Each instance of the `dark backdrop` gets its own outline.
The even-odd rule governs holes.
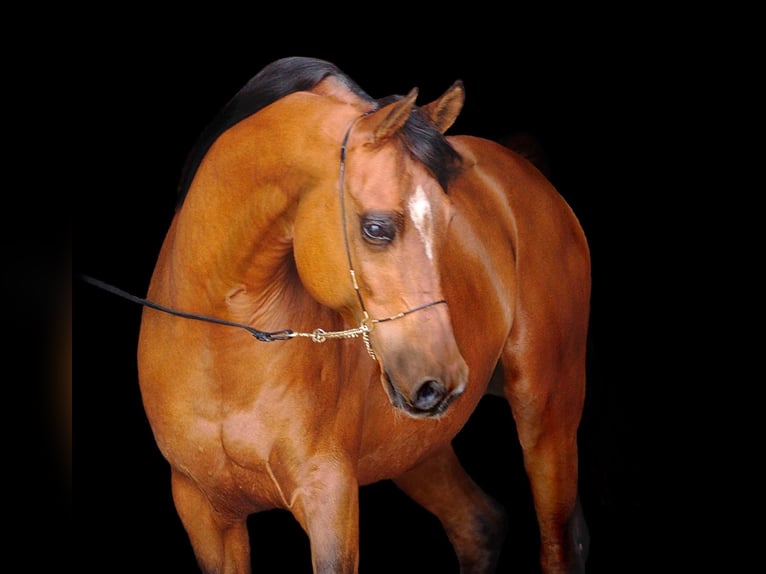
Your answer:
[[[581,432],[581,494],[592,537],[590,573],[647,572],[659,553],[672,562],[678,554],[666,549],[673,519],[658,501],[658,493],[679,486],[663,466],[667,451],[659,442],[664,407],[660,397],[673,383],[673,372],[657,370],[659,347],[646,341],[649,329],[662,328],[652,302],[667,261],[652,256],[667,215],[655,206],[671,193],[656,184],[660,155],[655,146],[658,132],[657,101],[668,76],[643,52],[621,41],[621,31],[569,35],[559,42],[549,33],[517,35],[512,28],[497,36],[479,34],[468,49],[459,34],[435,43],[411,44],[412,30],[399,39],[373,42],[363,31],[338,29],[334,42],[262,39],[267,21],[248,34],[208,37],[179,31],[151,33],[139,27],[130,34],[104,30],[88,51],[88,78],[73,87],[87,128],[77,134],[87,142],[75,159],[68,183],[75,191],[74,271],[89,274],[140,296],[145,293],[158,251],[173,213],[176,186],[184,160],[199,133],[235,92],[266,64],[282,56],[307,55],[331,60],[375,98],[420,88],[419,104],[433,100],[457,79],[464,80],[467,96],[463,113],[450,131],[498,139],[521,130],[535,136],[547,156],[551,180],[578,215],[592,246],[593,292],[588,364],[589,384]],[[135,356],[140,306],[74,281],[74,361],[77,471],[75,563],[85,569],[153,572],[196,572],[193,555],[171,501],[168,466],[156,448],[142,408],[136,373]],[[477,481],[507,506],[513,523],[500,565],[500,572],[536,572],[537,531],[511,416],[505,403],[486,399],[455,441],[459,455]],[[455,572],[454,558],[438,523],[386,482],[361,489],[361,572]],[[274,511],[251,518],[253,553],[263,572],[309,572],[308,541],[289,514]]]

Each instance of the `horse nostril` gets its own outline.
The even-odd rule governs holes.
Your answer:
[[[414,396],[413,405],[416,408],[423,411],[427,411],[432,409],[442,401],[446,395],[446,389],[442,383],[434,380],[427,380],[419,387]]]

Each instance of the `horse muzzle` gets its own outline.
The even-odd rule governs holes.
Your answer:
[[[375,322],[377,326],[369,332],[367,341],[371,344],[372,356],[378,361],[382,385],[393,406],[414,418],[438,418],[444,415],[450,406],[465,390],[468,379],[469,368],[459,350],[453,331],[446,301],[435,295],[431,303],[410,307],[408,311]]]
[[[389,369],[384,366],[381,373],[381,379],[385,390],[393,406],[403,411],[413,418],[438,418],[444,415],[450,406],[464,391],[468,377],[468,366],[459,354],[451,363],[449,367],[439,369],[440,373],[414,378],[408,377],[399,369]],[[415,380],[414,384],[407,384],[407,380]]]

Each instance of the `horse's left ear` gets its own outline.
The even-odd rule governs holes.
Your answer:
[[[422,107],[421,108],[440,132],[445,133],[453,124],[462,109],[465,99],[465,92],[462,80],[457,80],[440,98]]]

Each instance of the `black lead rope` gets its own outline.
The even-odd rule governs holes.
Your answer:
[[[271,332],[267,332],[256,329],[244,324],[229,321],[214,317],[177,310],[131,294],[114,286],[84,274],[79,274],[80,279],[87,283],[130,301],[160,311],[181,317],[244,329],[254,336],[258,341],[269,342],[281,340],[287,340],[305,333],[296,333],[290,329]],[[345,208],[343,196],[345,161],[346,157],[346,147],[350,132],[355,122],[351,123],[345,134],[340,151],[340,193],[344,238],[349,267],[358,299],[366,319],[367,315],[359,290],[352,265],[346,229]],[[319,328],[312,335],[315,341],[322,343],[328,334]],[[389,320],[395,317],[391,317],[383,320]],[[353,329],[348,332],[357,331]]]
[[[287,340],[292,338],[293,331],[289,329],[271,332],[267,332],[256,329],[244,324],[224,320],[219,318],[177,310],[131,294],[104,282],[86,275],[80,274],[79,277],[85,282],[128,300],[151,308],[181,317],[224,325],[234,327],[241,328],[247,331],[259,341],[268,342],[283,340]]]

